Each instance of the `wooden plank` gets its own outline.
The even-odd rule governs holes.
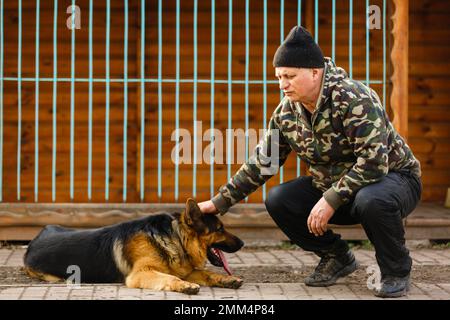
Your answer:
[[[102,205],[82,204],[0,204],[0,240],[28,240],[35,236],[42,227],[48,224],[60,224],[68,227],[83,228],[90,228],[103,226],[163,211],[170,212],[183,210],[185,204],[106,204]],[[231,232],[235,232],[245,240],[256,239],[286,239],[268,215],[263,205],[257,204],[248,204],[244,205],[236,205],[230,212],[221,218]],[[447,238],[450,234],[450,210],[438,205],[422,204],[405,220],[406,239],[438,239]],[[332,226],[336,233],[341,233],[345,239],[365,239],[364,230],[358,225],[350,226]]]
[[[393,0],[395,7],[395,11],[392,17],[393,23],[393,27],[392,32],[394,40],[391,53],[391,58],[393,69],[391,80],[392,81],[391,106],[394,113],[393,123],[400,135],[406,139],[408,138],[408,38],[409,34],[408,27],[408,14],[409,0]]]
[[[431,154],[450,154],[450,143],[448,139],[442,138],[444,139],[436,138],[430,139],[419,137],[411,137],[408,143],[413,150],[420,150],[420,152]]]
[[[410,103],[410,109],[409,118],[411,125],[415,122],[423,123],[424,122],[432,124],[435,122],[439,122],[450,123],[450,105],[430,105],[425,108],[422,104],[414,104]]]

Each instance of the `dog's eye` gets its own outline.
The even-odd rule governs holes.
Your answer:
[[[222,225],[218,227],[217,231],[220,232],[224,232],[224,226]]]

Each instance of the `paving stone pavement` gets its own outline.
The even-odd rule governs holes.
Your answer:
[[[301,283],[246,283],[238,290],[218,288],[202,287],[198,295],[188,295],[172,292],[163,292],[144,289],[131,289],[119,284],[108,284],[96,285],[84,284],[77,287],[63,284],[36,284],[28,285],[20,284],[0,285],[0,300],[162,300],[303,300],[320,300],[377,299],[367,287],[365,283],[357,284],[348,284],[344,282],[325,288],[318,288],[308,287]],[[293,266],[297,267],[314,266],[318,263],[318,259],[314,254],[300,250],[263,249],[259,250],[247,251],[242,250],[234,254],[226,254],[231,267],[274,266]],[[399,299],[450,300],[450,278],[443,283],[413,283],[409,295]],[[450,250],[415,249],[410,252],[415,266],[442,266],[450,268]],[[5,248],[0,249],[0,267],[18,267],[23,266],[23,256],[25,252],[25,247],[11,249]],[[374,251],[358,249],[354,251],[357,260],[364,266],[376,265]]]

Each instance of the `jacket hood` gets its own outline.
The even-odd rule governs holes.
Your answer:
[[[326,57],[325,60],[324,77],[322,85],[322,93],[318,107],[320,108],[323,104],[325,104],[330,97],[333,91],[335,90],[336,86],[340,84],[343,80],[348,79],[348,75],[346,71],[342,68],[336,66],[335,62],[330,59],[332,58]]]

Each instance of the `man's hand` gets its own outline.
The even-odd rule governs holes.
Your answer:
[[[198,205],[201,210],[204,214],[217,214],[218,212],[217,208],[215,206],[211,200],[207,200],[209,201],[206,201],[198,203]]]
[[[316,204],[312,210],[308,218],[307,222],[308,230],[316,236],[323,235],[327,230],[327,226],[328,222],[334,214],[335,210],[328,204],[326,200],[322,197]]]

